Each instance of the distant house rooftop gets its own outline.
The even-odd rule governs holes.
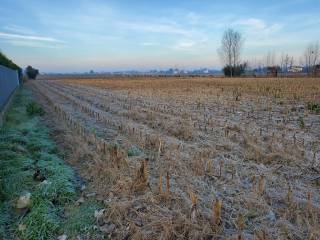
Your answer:
[[[288,71],[289,72],[295,73],[302,72],[303,71],[303,67],[299,66],[293,66],[289,68]]]

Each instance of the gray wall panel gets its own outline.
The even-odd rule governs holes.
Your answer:
[[[0,66],[0,110],[2,110],[9,98],[13,92],[19,85],[19,81],[18,72],[14,70],[8,68],[1,65]]]

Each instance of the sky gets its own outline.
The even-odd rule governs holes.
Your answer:
[[[214,68],[221,68],[221,63],[217,50],[221,43],[221,38],[224,31],[229,28],[233,28],[241,33],[244,39],[244,44],[242,54],[243,61],[258,62],[271,52],[279,58],[282,54],[289,54],[295,57],[295,63],[299,65],[299,60],[308,44],[320,40],[320,0],[314,0],[210,0],[134,0],[32,0],[1,0],[0,9],[0,50],[22,67],[31,65],[37,68],[42,72],[83,72],[91,70],[98,71],[137,70],[164,69],[172,67],[184,69],[190,69],[203,67]]]

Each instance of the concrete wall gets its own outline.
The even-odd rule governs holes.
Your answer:
[[[19,81],[18,72],[16,71],[0,65],[0,127],[2,124],[3,118],[12,96],[15,91],[19,85]]]
[[[1,65],[0,66],[0,110],[2,110],[5,105],[13,92],[19,85],[19,81],[18,72],[14,70],[8,68]]]

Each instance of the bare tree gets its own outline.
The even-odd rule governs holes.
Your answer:
[[[224,32],[221,43],[221,47],[217,50],[224,64],[229,67],[235,69],[237,65],[241,64],[240,63],[240,57],[243,44],[243,39],[241,34],[237,31],[232,29],[229,29]],[[233,75],[233,71],[231,71],[231,78]]]
[[[268,52],[266,56],[264,62],[265,60],[265,67],[271,67],[275,66],[275,61],[276,55],[275,57],[275,53],[274,51],[272,52]]]
[[[280,66],[282,71],[287,74],[288,70],[293,66],[294,60],[293,56],[289,56],[288,54],[282,54],[281,59],[281,61]]]
[[[319,42],[314,42],[316,43],[310,43],[307,47],[304,53],[304,63],[306,68],[309,75],[313,73],[315,66],[319,63],[320,57],[320,49]]]

